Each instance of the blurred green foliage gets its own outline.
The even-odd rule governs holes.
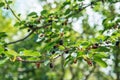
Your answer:
[[[63,0],[53,1],[56,6],[55,8],[50,7],[54,4],[48,3],[44,0],[40,0],[40,2],[46,2],[43,6],[43,11],[39,12],[40,13],[32,12],[25,16],[28,17],[24,20],[20,20],[21,14],[15,14],[15,12],[11,7],[13,3],[9,0],[9,1],[5,0],[1,0],[0,3],[0,23],[1,21],[0,28],[0,79],[3,80],[119,80],[120,70],[119,66],[120,58],[119,60],[120,54],[120,13],[116,12],[115,4],[120,2],[117,0],[90,0],[90,4],[83,4],[84,0]],[[89,7],[96,13],[100,13],[104,18],[102,22],[103,29],[99,30],[97,25],[91,26],[90,23],[92,22],[88,22],[89,15],[85,9]],[[81,16],[83,18],[81,26],[83,30],[81,34],[73,30],[72,24],[75,18],[77,21]],[[8,16],[4,16],[6,10],[10,10],[11,12],[17,20],[9,18]],[[109,70],[101,71],[102,68],[110,68],[109,74],[105,73]],[[107,62],[111,59],[111,63]]]

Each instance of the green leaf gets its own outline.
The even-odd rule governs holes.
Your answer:
[[[8,35],[4,32],[0,32],[0,38],[5,37]]]
[[[60,45],[59,48],[60,50],[64,50],[66,48],[64,46]]]
[[[0,54],[4,51],[3,47],[0,45]]]
[[[113,16],[109,18],[105,18],[102,23],[106,31],[106,29],[111,29],[116,23],[111,22],[114,20],[114,16]]]
[[[16,26],[20,26],[21,25],[20,22],[17,22],[13,25]]]
[[[12,1],[8,1],[8,4],[12,4]]]
[[[109,52],[111,50],[107,48],[108,47],[102,46],[97,49],[96,50],[96,51],[101,52]]]
[[[82,46],[86,46],[90,44],[89,43],[88,41],[85,41],[81,43]]]
[[[35,51],[31,50],[23,50],[21,55],[19,56],[28,56],[37,57],[41,56],[40,52]]]
[[[102,67],[107,67],[107,63],[100,58],[94,58],[94,61]]]
[[[79,51],[77,55],[79,56],[77,57],[79,57],[83,56],[85,52],[83,51]]]
[[[66,1],[62,4],[65,6],[65,5],[69,5],[71,3],[70,0]]]
[[[7,50],[9,51],[5,51],[5,54],[9,56],[19,56],[19,54],[13,50]]]
[[[18,16],[20,17],[21,15],[19,12]]]
[[[4,64],[9,58],[10,57],[5,58],[4,60],[0,60],[0,65]]]
[[[65,15],[69,14],[71,11],[72,10],[68,9],[65,11]]]
[[[43,53],[51,49],[51,47],[55,45],[55,42],[50,42],[48,43],[42,48],[40,52]]]
[[[71,1],[70,3],[70,0],[66,1],[65,1],[61,7],[60,9],[63,9],[66,5],[70,5]]]
[[[0,2],[0,7],[2,7],[6,4],[4,2]]]
[[[50,60],[46,60],[44,63],[45,67],[46,66],[50,63]]]
[[[64,66],[65,66],[70,63],[75,59],[73,58],[69,55],[66,59],[65,64],[64,62]]]
[[[29,16],[37,16],[37,13],[35,12],[31,12],[31,13],[27,15]]]
[[[67,59],[64,64],[65,67],[70,61],[70,59]]]
[[[77,0],[80,1],[84,1],[82,0]]]
[[[41,10],[41,15],[43,15],[47,13],[48,11],[47,10],[43,10],[42,12]]]
[[[102,53],[96,53],[95,52],[94,57],[103,58],[107,58],[109,56],[105,53],[101,52]]]

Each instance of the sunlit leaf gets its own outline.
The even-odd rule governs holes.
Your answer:
[[[60,50],[64,50],[66,48],[64,46],[60,45],[59,48]]]
[[[23,50],[21,56],[33,56],[36,57],[34,56],[38,57],[41,56],[40,52],[31,50]]]
[[[4,49],[0,44],[0,55],[4,50]]]
[[[105,58],[109,57],[108,56],[106,53],[102,52],[98,53],[94,53],[94,57]]]
[[[16,51],[8,49],[8,51],[5,51],[5,54],[9,56],[19,56],[19,55]]]
[[[107,63],[100,58],[94,58],[94,61],[102,67],[107,67]]]

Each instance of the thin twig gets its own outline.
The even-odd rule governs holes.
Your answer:
[[[4,44],[7,45],[14,44],[25,40],[26,39],[30,36],[37,30],[41,28],[44,28],[50,25],[50,23],[47,24],[40,27],[33,28],[32,30],[28,35],[21,39],[11,42]]]
[[[87,8],[88,7],[93,5],[100,1],[101,0],[95,0],[97,1],[92,1],[92,2],[81,9],[78,10],[81,11]]]
[[[57,56],[52,60],[55,60],[61,56],[63,55],[59,55]]]
[[[7,5],[7,6],[10,10],[16,19],[21,22],[20,18],[18,18],[18,17],[12,9],[8,3],[7,0],[5,0],[5,2]]]
[[[34,30],[32,30],[28,35],[23,38],[16,41],[10,42],[4,45],[8,45],[16,43],[22,41],[26,39],[31,35],[32,35],[33,32],[34,34]]]
[[[36,61],[38,60],[34,61],[24,60],[21,60],[21,62],[30,63],[44,63],[46,61],[42,60],[40,60]]]

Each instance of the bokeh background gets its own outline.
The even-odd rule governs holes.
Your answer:
[[[57,59],[56,60],[54,63],[54,68],[51,69],[47,63],[47,60],[46,63],[40,64],[40,68],[37,68],[36,64],[34,63],[23,63],[18,61],[12,62],[6,59],[7,60],[0,60],[0,80],[116,80],[116,72],[115,63],[116,59],[114,53],[116,52],[112,51],[110,52],[112,53],[108,53],[108,59],[105,59],[108,65],[106,68],[101,67],[98,65],[94,66],[90,66],[83,60],[76,63],[69,63],[65,66],[62,64],[65,63],[61,60],[62,58],[61,57]],[[98,35],[99,35],[98,31],[104,29],[104,25],[102,24],[103,20],[107,17],[107,18],[113,16],[117,19],[117,16],[115,15],[120,15],[120,3],[119,1],[115,3],[103,3],[105,4],[99,3],[92,7],[88,7],[78,16],[69,19],[72,21],[71,25],[73,32],[73,34],[71,38],[75,36],[77,36],[78,36],[87,40],[88,39],[93,38]],[[20,18],[22,19],[26,19],[28,14],[33,11],[38,13],[38,15],[40,15],[39,13],[45,8],[51,8],[56,9],[56,5],[57,6],[63,3],[66,0],[13,0],[13,3],[10,5],[13,10],[14,10],[16,14],[20,14],[21,15]],[[15,22],[17,21],[13,15],[12,14],[10,10],[5,9],[5,7],[1,9],[0,10],[0,32],[7,32],[8,37],[4,40],[7,42],[13,41],[23,37],[24,36],[29,33],[26,33],[27,29],[20,30],[18,27],[14,27]],[[32,38],[33,36],[31,38],[26,41],[21,42],[14,45],[10,45],[9,48],[11,48],[17,51],[19,48],[23,47],[27,49],[33,49],[36,44],[34,44],[34,38]],[[88,4],[92,1],[90,0],[83,0],[83,4],[87,5]],[[112,31],[108,33],[104,33],[104,35],[106,35],[111,36],[111,35],[113,31]],[[119,65],[120,67],[120,63],[118,63]]]

